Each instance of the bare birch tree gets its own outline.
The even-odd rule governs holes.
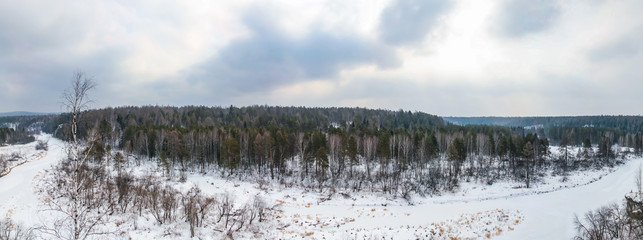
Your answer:
[[[44,233],[60,239],[86,239],[91,236],[105,233],[97,231],[97,226],[103,224],[109,209],[104,199],[87,199],[88,193],[92,193],[93,198],[100,198],[99,194],[93,195],[95,184],[90,182],[94,177],[87,171],[94,140],[99,137],[97,131],[89,131],[85,142],[89,145],[84,148],[79,135],[78,126],[83,111],[87,109],[91,101],[88,94],[96,85],[92,78],[88,77],[82,72],[76,72],[73,76],[71,86],[63,95],[63,104],[71,115],[70,127],[71,131],[71,138],[65,148],[66,156],[54,173],[54,182],[45,186],[46,203],[49,210],[59,213],[62,217],[53,221],[52,226],[44,226],[39,229]]]

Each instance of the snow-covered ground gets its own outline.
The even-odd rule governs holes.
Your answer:
[[[0,178],[0,218],[9,218],[19,223],[22,223],[28,226],[32,226],[39,223],[38,212],[39,201],[36,192],[36,179],[49,169],[64,156],[63,148],[64,142],[46,135],[38,135],[37,140],[48,141],[49,147],[48,151],[41,153],[35,150],[35,143],[12,146],[7,146],[0,148],[3,153],[7,153],[20,152],[24,157],[24,163],[12,169],[10,173]]]
[[[221,194],[228,193],[234,196],[238,204],[246,203],[256,195],[263,197],[269,206],[274,206],[273,221],[270,225],[263,225],[262,235],[241,234],[237,237],[292,239],[296,238],[335,239],[409,239],[424,238],[447,239],[451,237],[482,239],[496,236],[500,239],[569,239],[575,234],[573,220],[575,214],[581,216],[586,212],[612,202],[622,201],[624,195],[634,189],[634,178],[643,159],[635,159],[615,168],[584,172],[571,176],[564,182],[555,177],[547,177],[529,189],[519,188],[520,183],[500,182],[490,186],[465,182],[457,192],[429,198],[414,196],[411,206],[404,200],[377,193],[363,193],[338,192],[331,195],[327,193],[310,192],[300,188],[286,188],[280,185],[267,183],[261,186],[256,183],[221,178],[216,174],[201,175],[197,173],[189,174],[185,183],[171,182],[178,189],[186,190],[195,185],[199,186],[205,194]],[[0,150],[10,152],[16,149],[24,149],[27,162],[15,168],[7,175],[0,179],[0,218],[10,218],[29,227],[39,224],[40,215],[47,212],[38,211],[39,201],[35,192],[37,179],[63,156],[63,142],[50,138],[48,152],[39,156],[31,145],[5,147]],[[132,223],[119,223],[129,232],[117,236],[124,238],[170,239],[189,238],[187,224],[181,223],[165,226],[158,226],[152,221],[138,218],[138,226],[132,227]],[[158,171],[152,162],[132,169],[141,174]],[[206,239],[214,238],[210,229],[199,234]],[[37,139],[49,139],[47,135],[40,135]],[[167,231],[183,233],[178,236]]]
[[[0,146],[0,155],[5,159],[12,159],[6,162],[8,164],[4,170],[0,169],[0,177],[6,175],[16,167],[29,161],[33,161],[35,159],[39,159],[44,157],[47,152],[43,150],[37,151],[35,149],[37,141],[27,144],[4,146]],[[46,141],[46,139],[42,139],[40,140]]]
[[[214,193],[227,192],[248,196],[259,194],[264,196],[280,206],[282,218],[278,220],[282,227],[281,233],[286,237],[299,236],[312,236],[329,239],[379,238],[410,239],[432,237],[443,238],[431,233],[436,225],[450,225],[450,235],[443,235],[444,239],[450,236],[481,238],[498,235],[503,239],[568,239],[574,236],[573,218],[575,214],[582,216],[585,212],[616,201],[621,201],[624,195],[634,188],[635,171],[642,160],[636,159],[616,168],[614,172],[606,170],[587,173],[574,177],[564,183],[552,178],[551,184],[542,183],[533,188],[525,190],[518,190],[511,188],[516,183],[502,183],[488,186],[474,194],[464,191],[433,198],[415,199],[416,204],[409,206],[403,199],[389,199],[385,196],[372,193],[356,193],[334,194],[329,200],[327,195],[314,192],[306,192],[300,189],[284,188],[277,185],[265,187],[267,191],[259,191],[256,184],[231,181],[209,176],[191,175],[187,182],[197,183],[206,192]],[[513,196],[511,191],[523,191],[519,194]],[[461,219],[471,219],[471,222],[462,223]],[[469,189],[479,185],[471,184]]]

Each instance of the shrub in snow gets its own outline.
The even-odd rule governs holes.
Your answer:
[[[37,228],[42,233],[51,237],[61,239],[85,239],[91,236],[109,234],[109,231],[103,231],[102,227],[108,222],[109,215],[113,210],[114,185],[111,178],[103,167],[84,164],[74,168],[68,158],[58,164],[45,178],[41,179],[41,189],[40,193],[45,205],[45,210],[53,215],[60,215],[68,217],[60,217],[48,222]]]
[[[626,204],[626,213],[628,217],[635,221],[639,221],[639,222],[643,223],[643,201],[642,197],[640,193],[632,193],[634,194],[629,194],[625,196]]]
[[[0,155],[0,173],[3,173],[7,168],[7,161],[4,156],[5,155]]]
[[[23,159],[23,157],[20,153],[16,152],[13,152],[10,156],[8,160],[11,161],[18,161],[22,159]]]
[[[611,239],[619,239],[623,240],[634,239],[643,239],[643,190],[642,192],[643,179],[642,170],[640,166],[635,180],[638,190],[630,193],[625,196],[625,203],[623,207],[616,204],[612,204],[586,213],[584,219],[580,220],[577,215],[575,218],[575,224],[577,231],[577,236],[574,238],[578,240]]]
[[[208,215],[212,208],[215,203],[215,199],[211,197],[202,196],[201,191],[197,186],[193,187],[183,196],[181,201],[182,203],[184,214],[186,220],[189,224],[191,237],[194,237],[196,227],[202,227],[204,221]]]
[[[0,240],[28,240],[35,239],[32,229],[26,229],[21,225],[14,222],[9,219],[6,220],[0,219]]]
[[[48,149],[48,142],[40,140],[39,140],[36,145],[35,148],[37,150],[42,150],[47,151]]]
[[[575,218],[575,224],[577,232],[575,239],[579,240],[608,239],[619,239],[623,240],[634,239],[640,239],[643,235],[643,222],[640,220],[630,218],[623,208],[616,204],[611,204],[585,214],[584,219]]]

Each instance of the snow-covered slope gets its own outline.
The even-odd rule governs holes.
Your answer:
[[[612,172],[607,171],[594,174],[600,179],[579,178],[577,187],[567,186],[554,191],[542,193],[532,191],[530,195],[509,196],[500,197],[502,185],[492,187],[493,199],[486,201],[484,196],[464,194],[461,200],[452,195],[435,198],[414,200],[419,204],[408,206],[401,200],[392,200],[374,193],[350,193],[345,197],[340,194],[334,194],[330,200],[323,194],[296,189],[277,186],[267,186],[265,191],[258,190],[256,184],[224,180],[214,177],[194,175],[188,178],[188,182],[196,183],[206,192],[212,193],[231,192],[237,195],[249,195],[262,194],[273,203],[279,206],[282,211],[278,220],[281,231],[277,236],[287,237],[304,236],[329,239],[344,238],[381,238],[408,239],[436,237],[431,231],[439,229],[436,225],[443,226],[443,230],[458,233],[454,235],[445,234],[437,239],[453,236],[481,238],[498,235],[502,239],[570,239],[575,233],[573,222],[575,214],[582,217],[584,213],[610,203],[622,200],[625,194],[634,188],[634,178],[637,170],[643,159],[634,159],[618,167]]]
[[[625,165],[619,167],[615,172],[604,177],[600,180],[587,185],[545,194],[469,204],[473,206],[487,207],[492,206],[502,206],[506,208],[520,209],[525,215],[524,223],[517,227],[515,231],[505,235],[500,239],[569,239],[574,236],[573,218],[575,214],[581,217],[588,211],[615,202],[620,203],[626,194],[635,189],[635,177],[639,166],[643,163],[643,159],[629,160]]]
[[[570,239],[574,234],[573,218],[575,214],[581,216],[586,212],[612,202],[622,201],[624,195],[634,188],[634,178],[643,159],[629,161],[601,179],[588,184],[546,193],[521,196],[494,195],[495,199],[485,201],[483,196],[464,194],[463,200],[454,195],[435,199],[415,199],[415,205],[408,205],[402,200],[392,200],[374,193],[357,193],[335,194],[329,200],[326,193],[308,192],[303,189],[268,184],[260,189],[257,184],[220,178],[208,175],[190,174],[186,183],[175,183],[176,188],[185,189],[197,184],[206,194],[232,193],[239,202],[244,202],[253,196],[260,195],[271,205],[278,209],[272,233],[262,236],[270,238],[291,238],[300,237],[321,239],[388,238],[399,239],[463,237],[484,238],[497,236],[501,239]],[[0,218],[10,218],[29,227],[38,225],[43,212],[38,211],[39,201],[35,193],[37,180],[43,173],[64,156],[63,143],[52,137],[49,141],[49,149],[44,157],[34,157],[24,164],[17,167],[7,176],[0,178]],[[159,231],[140,230],[129,235],[144,238],[170,239],[178,236],[160,236]],[[155,164],[143,164],[142,171],[149,171]],[[33,145],[14,148],[33,149]],[[50,136],[39,136],[38,139],[46,139]],[[178,228],[188,225],[176,224]],[[154,223],[146,227],[154,228]]]

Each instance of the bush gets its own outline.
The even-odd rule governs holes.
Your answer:
[[[0,173],[4,172],[6,170],[7,166],[7,160],[6,160],[4,155],[0,155]]]
[[[18,161],[22,159],[23,159],[23,157],[20,153],[16,152],[14,152],[9,156],[8,161]]]
[[[0,240],[30,240],[35,238],[31,229],[25,229],[22,225],[15,223],[9,219],[5,220],[0,220]]]
[[[587,212],[582,220],[576,216],[574,222],[577,232],[576,240],[591,240],[614,239],[629,240],[642,239],[643,235],[643,219],[640,218],[640,208],[632,206],[633,199],[626,195],[627,204],[621,205],[613,204],[591,211]],[[637,205],[641,204],[639,201]]]
[[[48,149],[48,142],[40,140],[39,140],[36,145],[35,148],[37,150],[42,150],[47,151]]]

